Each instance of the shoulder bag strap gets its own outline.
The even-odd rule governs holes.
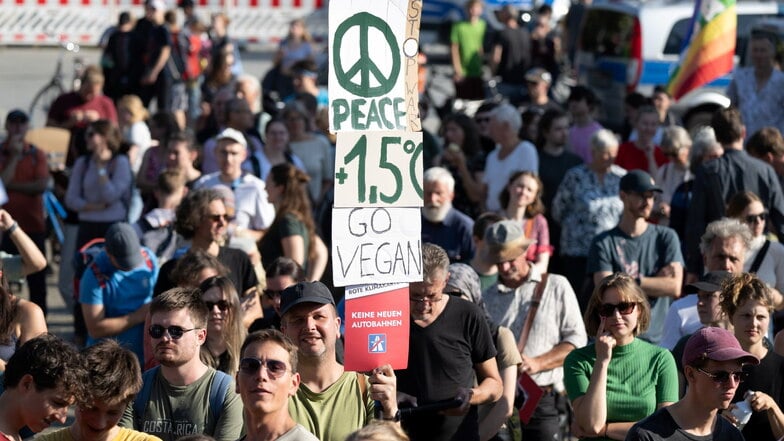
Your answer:
[[[548,277],[548,273],[542,273],[540,282],[536,286],[530,309],[527,314],[525,322],[518,343],[518,349],[521,355],[522,354],[526,344],[531,327],[541,301]]]
[[[770,240],[766,240],[764,244],[759,251],[754,260],[749,270],[750,273],[757,273],[762,263],[769,248],[770,244]]]

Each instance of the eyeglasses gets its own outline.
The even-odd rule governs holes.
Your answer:
[[[443,295],[441,295],[437,297],[433,296],[421,297],[410,297],[410,302],[423,304],[427,303],[431,304],[439,302],[444,299]]]
[[[263,365],[266,369],[271,379],[277,379],[283,376],[288,370],[286,364],[282,361],[271,359],[262,360],[254,357],[245,357],[240,360],[239,369],[241,373],[248,375],[254,375]]]
[[[271,298],[277,297],[281,295],[283,291],[281,290],[275,290],[265,289],[262,294]]]
[[[217,306],[220,311],[224,312],[229,309],[230,305],[226,300],[221,300],[217,302],[205,301],[206,307],[207,305],[208,310],[212,311],[215,306]]]
[[[743,382],[748,376],[748,373],[743,371],[730,372],[724,371],[708,372],[698,367],[697,370],[712,379],[715,383],[720,384],[725,384],[729,383],[730,376],[734,382],[739,383]]]
[[[745,217],[745,222],[751,224],[757,222],[757,221],[762,222],[766,221],[767,217],[767,212],[761,212],[763,213],[749,215]]]
[[[157,339],[162,338],[166,331],[172,339],[177,340],[181,338],[186,333],[200,328],[185,329],[179,326],[173,325],[166,327],[159,325],[151,325],[147,333],[153,338]]]
[[[228,214],[215,214],[211,215],[208,215],[208,218],[213,222],[218,222],[222,221],[224,222],[228,222],[229,218]]]
[[[96,131],[91,130],[87,130],[85,133],[85,136],[88,138],[90,138],[96,135],[97,135],[101,134]]]
[[[620,302],[622,303],[615,304],[607,303],[603,304],[598,307],[598,313],[600,317],[610,317],[614,316],[616,310],[622,315],[627,315],[633,312],[633,311],[637,303],[631,302]]]

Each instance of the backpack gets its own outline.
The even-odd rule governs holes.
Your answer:
[[[85,244],[76,252],[76,256],[73,260],[74,276],[73,282],[74,286],[74,298],[78,300],[81,279],[88,268],[92,271],[101,289],[105,288],[108,278],[103,272],[97,264],[95,260],[98,255],[105,250],[105,238],[95,238]],[[146,265],[149,269],[153,269],[154,265],[153,261],[146,249],[142,246],[141,253]]]
[[[210,386],[209,395],[209,406],[210,412],[208,416],[211,416],[214,421],[218,420],[220,416],[224,398],[232,384],[232,377],[224,372],[216,370],[215,375]],[[134,426],[135,430],[142,430],[142,421],[145,409],[150,398],[153,384],[160,367],[156,366],[143,373],[143,386],[140,392],[136,396],[133,402]]]
[[[141,243],[144,246],[151,249],[158,258],[159,265],[162,265],[173,258],[174,254],[183,241],[181,236],[175,231],[173,222],[161,227],[154,228],[145,217],[141,217],[137,223],[142,232]]]

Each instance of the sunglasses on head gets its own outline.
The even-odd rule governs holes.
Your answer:
[[[600,317],[612,317],[615,313],[616,309],[621,315],[626,315],[631,314],[637,304],[633,302],[620,302],[622,303],[615,304],[607,303],[603,304],[598,307],[598,313]]]
[[[269,375],[272,379],[278,379],[286,373],[288,369],[285,363],[279,360],[269,359],[264,360],[253,357],[245,357],[240,360],[239,369],[241,373],[248,375],[255,375],[263,365],[266,368]]]
[[[166,327],[159,325],[151,325],[147,333],[153,338],[157,339],[162,338],[166,331],[172,339],[176,340],[181,339],[184,333],[198,329],[198,328],[185,329],[179,326],[173,325]]]
[[[745,217],[746,222],[751,224],[752,223],[756,223],[754,222],[759,221],[761,222],[766,221],[767,217],[767,212],[761,212],[763,213],[749,215]]]
[[[207,305],[208,310],[213,310],[213,309],[216,305],[221,312],[225,311],[229,309],[230,305],[226,300],[221,300],[217,302],[205,301],[206,307]]]
[[[715,383],[720,384],[727,384],[731,377],[734,382],[739,383],[743,382],[748,376],[748,372],[740,371],[732,372],[722,371],[708,372],[700,368],[697,369],[697,370],[712,379]]]

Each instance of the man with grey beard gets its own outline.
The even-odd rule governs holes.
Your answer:
[[[451,263],[467,263],[474,257],[475,249],[471,236],[474,223],[472,219],[452,206],[455,181],[450,172],[444,168],[438,167],[433,167],[425,171],[423,179],[424,183],[424,206],[422,210],[422,225],[421,234],[423,243],[427,242],[436,244],[445,249]]]

